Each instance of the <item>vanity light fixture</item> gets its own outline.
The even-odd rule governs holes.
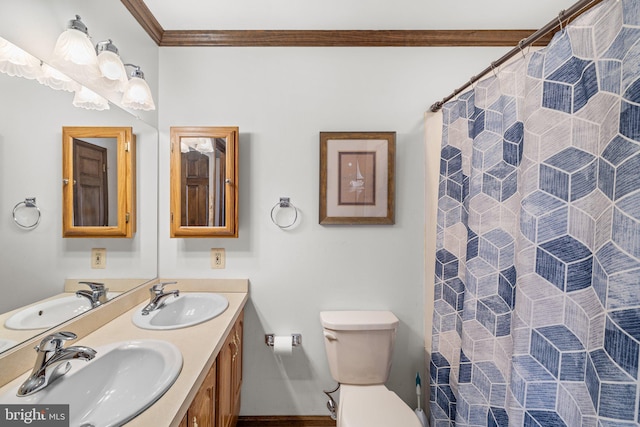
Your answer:
[[[75,92],[75,95],[73,101],[73,105],[76,107],[92,110],[106,110],[110,109],[108,101],[103,97],[91,90],[84,86],[81,86],[81,88]]]
[[[119,92],[122,92],[127,82],[127,74],[123,63],[119,55],[118,49],[110,39],[96,43],[96,48],[98,64],[103,80],[108,87]]]
[[[89,86],[111,99],[122,91],[121,105],[128,109],[148,111],[156,109],[150,89],[144,78],[144,74],[138,65],[130,64],[123,64],[117,48],[110,39],[98,42],[95,48],[90,39],[86,25],[82,22],[80,16],[76,15],[68,24],[67,28],[58,38],[49,64],[43,62],[0,36],[0,72],[29,79],[36,79],[40,83],[56,90],[63,90],[75,93],[72,105],[82,108],[96,110],[109,110],[109,101],[97,92],[80,83],[88,82]],[[128,79],[126,66],[134,68]]]
[[[22,49],[0,36],[0,71],[11,76],[16,76],[31,79],[36,79],[41,74],[40,61],[36,58]]]
[[[155,106],[149,86],[144,79],[144,75],[139,66],[132,64],[123,64],[126,66],[135,68],[130,75],[131,77],[126,84],[122,98],[122,106],[136,110],[145,110],[143,111],[155,110]]]

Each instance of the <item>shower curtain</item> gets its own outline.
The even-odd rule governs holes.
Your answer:
[[[640,0],[608,0],[590,9],[556,34],[545,49],[522,53],[519,58],[442,108],[443,119],[438,202],[434,309],[430,366],[431,426],[636,426],[640,421],[639,361],[640,357]]]

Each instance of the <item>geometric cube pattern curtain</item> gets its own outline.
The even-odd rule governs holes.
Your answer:
[[[430,364],[431,426],[636,426],[640,421],[639,361],[640,357],[640,0],[610,0],[595,6],[558,33],[545,49],[523,53],[519,59],[444,106],[438,206],[433,344]]]

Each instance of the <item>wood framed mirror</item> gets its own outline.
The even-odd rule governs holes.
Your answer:
[[[239,134],[238,127],[171,127],[170,196],[171,213],[170,218],[171,224],[170,237],[238,237],[238,142]]]
[[[131,127],[63,127],[63,237],[109,237],[132,238],[136,230],[136,141]]]

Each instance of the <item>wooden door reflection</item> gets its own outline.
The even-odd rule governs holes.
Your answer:
[[[73,151],[75,167],[73,171],[74,211],[74,226],[108,226],[108,210],[107,152],[106,148],[73,138]]]
[[[181,169],[182,173],[182,188],[186,190],[181,193],[181,203],[184,208],[182,212],[181,224],[184,226],[210,226],[209,220],[212,209],[209,203],[209,192],[210,182],[209,173],[210,167],[209,156],[203,153],[196,151],[190,151],[182,154],[182,165]]]

